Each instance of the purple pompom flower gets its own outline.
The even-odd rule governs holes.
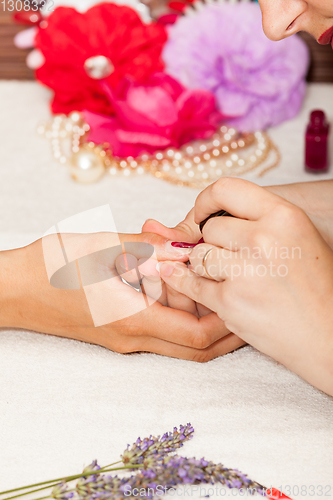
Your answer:
[[[190,88],[202,88],[210,91],[215,95],[219,108],[223,115],[231,117],[226,122],[242,131],[252,131],[266,128],[292,118],[299,112],[306,90],[305,78],[309,62],[309,53],[306,45],[297,35],[278,42],[269,41],[263,33],[260,7],[253,3],[215,3],[206,4],[203,9],[190,16],[181,17],[170,29],[169,37],[164,50],[163,57],[166,64],[166,71]]]

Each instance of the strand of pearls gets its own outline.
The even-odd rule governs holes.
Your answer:
[[[72,177],[79,182],[86,183],[94,182],[101,178],[106,171],[112,176],[123,175],[127,177],[133,175],[141,175],[148,172],[158,177],[180,185],[186,185],[201,188],[223,176],[241,175],[260,166],[264,166],[260,174],[278,164],[280,158],[277,150],[266,133],[262,132],[257,132],[253,134],[240,134],[234,129],[223,125],[210,139],[194,142],[180,149],[170,148],[164,151],[160,151],[153,155],[143,155],[137,158],[118,158],[113,156],[109,144],[97,145],[92,142],[87,142],[86,138],[90,128],[84,121],[80,112],[74,112],[69,115],[56,115],[49,124],[40,124],[37,131],[51,141],[52,149],[54,158],[62,164],[67,164]],[[274,164],[264,165],[272,150],[276,157]]]

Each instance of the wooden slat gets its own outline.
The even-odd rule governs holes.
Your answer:
[[[34,73],[26,65],[26,57],[30,50],[20,50],[15,47],[13,41],[15,34],[27,27],[14,23],[12,20],[12,13],[6,12],[3,11],[3,6],[0,2],[0,79],[34,80]]]
[[[13,22],[12,19],[12,13],[4,12],[2,4],[0,2],[0,79],[8,79],[29,80],[34,79],[34,72],[27,68],[25,60],[29,51],[17,49],[13,43],[13,39],[16,33],[26,28]],[[309,35],[303,33],[299,35],[306,41],[310,49],[312,63],[308,77],[308,80],[314,82],[333,82],[333,51],[331,46],[321,46]],[[155,9],[160,7],[163,0],[153,0]]]

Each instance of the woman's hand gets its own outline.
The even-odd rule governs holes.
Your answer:
[[[206,361],[239,347],[239,340],[229,332],[217,315],[212,313],[200,319],[188,312],[170,309],[123,283],[116,272],[116,262],[123,252],[121,248],[113,253],[113,260],[106,251],[113,246],[111,233],[100,233],[96,235],[62,235],[62,244],[65,248],[70,265],[63,267],[62,252],[58,253],[59,244],[57,235],[51,235],[24,248],[0,253],[0,326],[26,329],[97,344],[120,353],[144,351],[198,361]],[[136,259],[148,259],[146,247],[151,245],[158,259],[187,259],[184,252],[170,248],[170,242],[156,235],[147,234],[143,235],[116,235],[115,242],[137,254]],[[101,322],[104,316],[109,322],[96,327],[94,323]]]
[[[263,188],[270,192],[274,193],[302,209],[308,216],[330,247],[333,248],[333,181],[316,181],[309,182],[270,186]],[[183,221],[182,221],[174,228],[168,228],[157,221],[150,219],[146,221],[143,227],[143,232],[150,232],[158,234],[167,238],[173,241],[180,241],[192,243],[197,243],[202,236],[197,225],[194,221],[194,209],[192,209]]]
[[[319,388],[333,395],[333,253],[303,210],[274,194],[245,180],[225,178],[210,186],[199,195],[195,205],[194,221],[197,225],[209,215],[223,209],[233,214],[236,218],[222,217],[209,219],[202,232],[206,243],[194,248],[190,257],[193,271],[180,263],[166,263],[161,266],[161,275],[168,285],[218,313],[230,331],[234,332],[242,339],[283,364]]]

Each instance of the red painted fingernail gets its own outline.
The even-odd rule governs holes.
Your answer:
[[[197,245],[195,244],[183,242],[172,242],[171,245],[172,247],[179,248],[193,248]]]
[[[194,243],[180,242],[172,242],[171,245],[172,246],[176,248],[193,248],[199,244],[204,242],[203,238],[201,238],[198,243]]]

